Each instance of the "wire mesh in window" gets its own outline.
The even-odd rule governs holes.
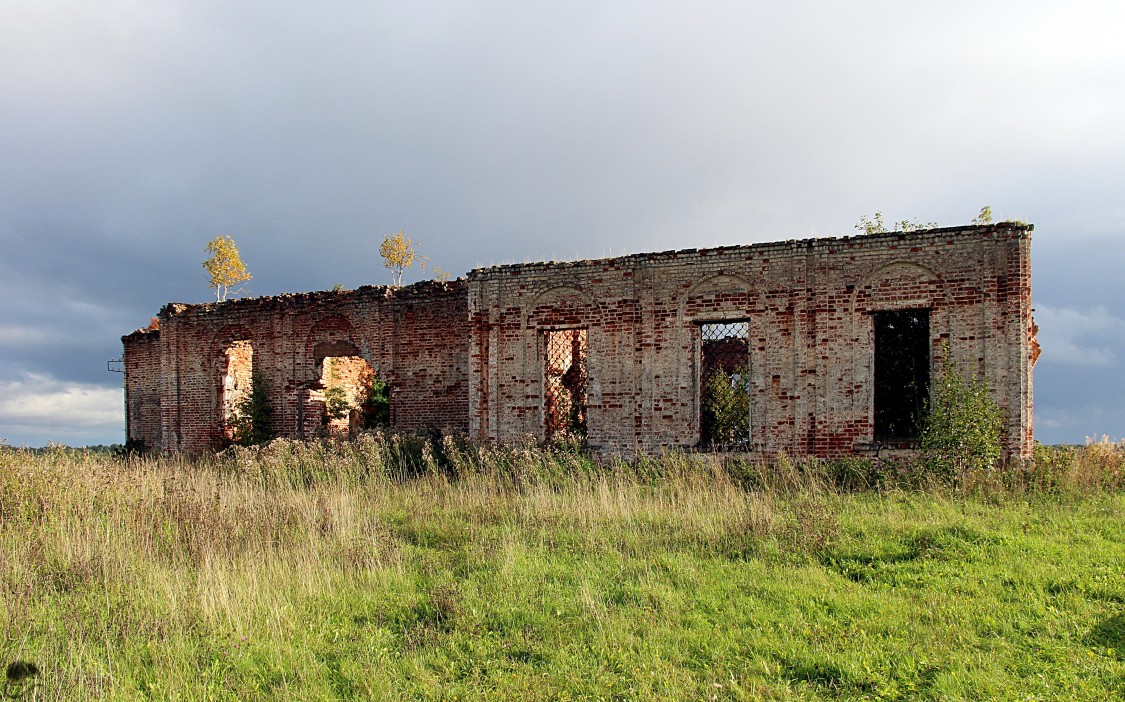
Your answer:
[[[544,330],[545,368],[545,396],[546,439],[551,440],[584,440],[587,428],[587,384],[587,329]]]
[[[717,449],[737,449],[749,447],[751,415],[750,408],[750,364],[748,339],[749,325],[747,321],[701,324],[701,413],[701,444],[705,447]]]

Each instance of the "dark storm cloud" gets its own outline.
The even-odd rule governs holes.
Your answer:
[[[926,7],[900,3],[398,3],[60,2],[17,0],[0,11],[0,297],[0,382],[38,417],[56,417],[59,436],[90,436],[91,397],[118,414],[98,441],[120,440],[119,377],[104,372],[104,360],[120,353],[119,335],[145,324],[164,302],[208,300],[202,247],[215,234],[233,235],[254,277],[247,290],[255,295],[384,281],[376,250],[381,235],[403,228],[440,267],[455,274],[496,262],[600,256],[635,251],[849,233],[858,216],[882,209],[888,218],[966,222],[987,202],[999,215],[1035,222],[1035,292],[1045,356],[1036,377],[1041,439],[1078,440],[1087,432],[1123,433],[1121,394],[1097,376],[1123,377],[1117,338],[1092,338],[1083,323],[1117,325],[1124,286],[1113,265],[1125,252],[1125,216],[1119,205],[1125,165],[1125,51],[1115,35],[1125,12],[1115,3],[954,2]],[[17,420],[10,401],[0,435],[29,442],[52,427]]]

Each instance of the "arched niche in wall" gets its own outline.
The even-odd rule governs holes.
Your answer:
[[[880,266],[866,275],[857,286],[853,294],[853,310],[860,314],[873,312],[922,308],[944,311],[947,303],[944,283],[934,271],[917,263],[906,261],[899,261]]]
[[[852,309],[853,339],[854,407],[861,415],[865,441],[908,445],[918,438],[929,402],[935,360],[941,340],[949,337],[949,303],[946,288],[939,275],[929,268],[911,261],[897,261],[877,267],[862,279],[853,292]]]
[[[705,449],[728,450],[750,450],[761,444],[765,437],[765,401],[761,395],[764,385],[761,377],[764,361],[755,351],[762,334],[757,295],[749,281],[738,275],[719,273],[700,279],[682,297],[679,307],[682,361],[678,365],[684,375],[680,384],[692,388],[691,413],[696,443]]]
[[[751,283],[744,278],[736,275],[723,273],[707,277],[695,283],[682,298],[680,306],[680,318],[689,324],[701,319],[743,319],[751,314],[754,303]]]
[[[596,331],[601,323],[601,310],[593,297],[576,286],[551,286],[536,294],[528,304],[526,322],[529,335],[525,353],[533,355],[539,372],[532,378],[538,388],[541,415],[540,430],[545,440],[583,440],[587,437],[589,409],[600,404],[598,385],[591,382],[590,372],[598,367],[597,355],[593,350]],[[592,425],[597,426],[598,420],[595,412]]]
[[[528,304],[526,321],[529,328],[540,328],[592,327],[600,325],[601,319],[600,309],[593,297],[576,286],[565,285],[549,287],[537,293]]]

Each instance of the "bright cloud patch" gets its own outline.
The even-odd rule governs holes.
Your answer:
[[[1125,341],[1125,321],[1114,315],[1104,306],[1095,306],[1085,310],[1065,307],[1058,308],[1045,305],[1038,305],[1034,314],[1040,329],[1039,337],[1043,350],[1041,361],[1054,364],[1093,367],[1106,367],[1115,365],[1118,360],[1114,348],[1120,348]]]
[[[50,340],[50,336],[41,329],[28,326],[9,325],[11,326],[0,326],[0,347],[10,347],[25,346],[46,343]]]
[[[123,424],[123,397],[121,388],[108,388],[92,384],[66,383],[41,375],[28,374],[22,380],[0,382],[0,427],[37,428],[68,434],[94,429],[113,429],[119,432]]]

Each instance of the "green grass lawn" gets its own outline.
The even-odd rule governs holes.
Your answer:
[[[0,662],[33,661],[41,673],[6,690],[25,699],[483,699],[540,700],[925,699],[1100,700],[1125,698],[1125,494],[1101,489],[1078,495],[988,493],[975,496],[952,490],[842,494],[812,480],[791,489],[749,490],[703,459],[667,457],[655,473],[622,464],[597,471],[579,457],[513,452],[504,471],[484,458],[455,470],[389,480],[385,447],[341,450],[293,448],[198,463],[146,460],[127,463],[76,454],[0,452]]]

